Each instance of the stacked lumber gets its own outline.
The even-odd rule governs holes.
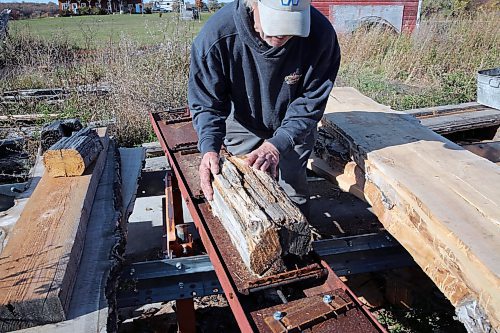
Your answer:
[[[213,212],[221,221],[243,261],[252,273],[261,276],[279,273],[286,269],[283,259],[284,256],[289,255],[301,256],[310,252],[312,239],[310,226],[301,212],[286,195],[275,180],[267,173],[248,167],[243,159],[236,157],[222,158],[221,172],[214,177],[213,185],[214,191],[214,200],[210,202]]]
[[[69,137],[66,137],[60,140],[44,153],[44,164],[48,173],[53,177],[81,176],[92,162],[96,159],[103,148],[101,141],[95,130],[88,128],[83,128]]]
[[[499,166],[464,149],[423,126],[414,118],[404,113],[393,111],[370,100],[352,88],[334,88],[328,103],[321,129],[326,135],[312,163],[313,170],[321,169],[325,174],[334,169],[332,177],[341,180],[345,189],[365,198],[372,206],[374,212],[384,226],[409,252],[424,271],[435,283],[456,308],[458,318],[470,332],[489,332],[491,328],[500,330],[500,202],[500,170]],[[350,162],[344,161],[346,172],[342,172],[337,161],[346,155],[338,145],[347,149]]]
[[[98,131],[103,147],[97,159],[85,174],[79,177],[64,177],[54,178],[45,173],[32,194],[15,226],[9,234],[9,240],[0,258],[0,331],[8,331],[65,320],[67,314],[83,248],[88,220],[96,190],[107,156],[108,139],[105,128]]]

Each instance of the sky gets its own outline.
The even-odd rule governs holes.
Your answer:
[[[8,3],[17,2],[17,3],[24,2],[22,1],[24,0],[0,0],[0,3]],[[47,3],[49,2],[49,0],[25,0],[24,1],[25,2],[45,3]],[[218,0],[221,2],[230,2],[233,0]],[[58,1],[56,0],[50,0],[50,1],[50,2],[58,3]],[[148,2],[153,0],[144,0],[144,2]]]

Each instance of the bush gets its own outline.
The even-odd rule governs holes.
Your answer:
[[[78,14],[81,15],[90,15],[91,13],[91,8],[89,7],[80,7],[78,10]]]

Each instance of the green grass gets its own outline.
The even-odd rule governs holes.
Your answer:
[[[108,45],[117,42],[124,36],[129,37],[142,45],[156,44],[167,40],[175,34],[179,34],[187,39],[192,39],[200,30],[203,25],[212,14],[208,13],[202,13],[200,21],[179,21],[177,14],[169,13],[161,16],[157,14],[141,15],[103,15],[45,18],[14,21],[10,22],[11,34],[15,34],[27,30],[32,35],[48,40],[56,38],[67,39],[70,43],[82,48],[91,49]]]

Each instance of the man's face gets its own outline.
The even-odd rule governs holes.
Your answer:
[[[259,33],[261,39],[266,42],[269,46],[276,47],[280,47],[286,44],[293,36],[267,36],[263,31],[261,25],[259,12],[257,3],[252,6],[253,15],[254,19],[254,28],[257,33]]]

